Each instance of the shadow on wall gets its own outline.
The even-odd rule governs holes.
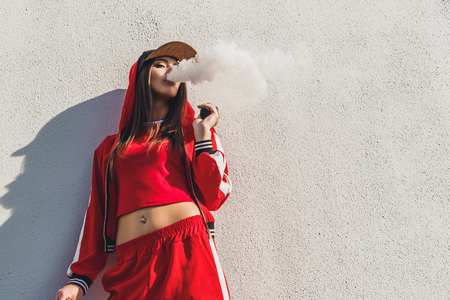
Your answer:
[[[0,228],[0,288],[3,299],[25,299],[37,297],[41,299],[54,299],[56,291],[67,283],[66,271],[73,258],[89,197],[93,154],[95,149],[106,136],[117,131],[125,90],[114,90],[70,108],[56,116],[41,129],[34,140],[25,147],[15,152],[12,156],[25,156],[23,173],[7,186],[8,192],[0,200],[0,204],[7,209],[12,209],[12,215]],[[96,282],[88,295],[93,299],[102,293],[100,283]]]

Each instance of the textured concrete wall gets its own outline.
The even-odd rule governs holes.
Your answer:
[[[1,157],[0,168],[0,289],[2,299],[53,299],[55,291],[66,282],[65,271],[72,258],[88,198],[92,153],[105,135],[115,132],[130,66],[143,51],[173,40],[184,40],[199,49],[210,49],[220,39],[237,42],[242,48],[258,52],[279,48],[295,51],[295,45],[305,45],[311,58],[310,68],[296,72],[286,79],[269,82],[269,94],[259,102],[239,109],[224,102],[214,90],[221,83],[191,88],[191,101],[197,104],[208,101],[219,104],[222,116],[218,129],[227,155],[235,190],[227,202],[215,215],[218,220],[218,247],[233,299],[448,299],[450,277],[450,222],[449,207],[450,135],[449,100],[450,4],[446,1],[349,1],[287,1],[187,0],[178,2],[121,0],[105,1],[54,1],[19,0],[3,2],[0,8]],[[98,279],[85,299],[100,299],[105,296]]]

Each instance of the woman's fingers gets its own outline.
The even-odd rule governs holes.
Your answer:
[[[68,300],[66,299],[75,300],[79,300],[82,298],[83,294],[81,288],[76,285],[72,284],[68,284],[62,288],[57,292],[55,300]]]
[[[201,109],[202,107],[206,107],[210,109],[212,113],[213,112],[214,112],[218,114],[218,107],[210,103],[203,103],[205,104],[201,104],[197,106],[197,107]]]
[[[211,114],[203,120],[200,122],[202,122],[210,128],[212,128],[217,125],[218,121],[219,123],[220,116],[218,112],[218,107],[210,103],[206,103],[204,104],[198,105],[198,108],[207,107],[211,112]],[[196,118],[201,120],[200,115]]]

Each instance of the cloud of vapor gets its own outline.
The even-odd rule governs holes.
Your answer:
[[[168,79],[175,82],[190,82],[194,85],[217,80],[221,82],[228,92],[220,91],[230,95],[230,91],[239,91],[239,96],[234,92],[232,98],[239,98],[239,102],[253,102],[266,96],[268,86],[266,81],[277,79],[277,77],[286,75],[298,67],[299,60],[295,60],[293,53],[285,53],[280,49],[275,49],[269,52],[261,54],[254,54],[245,50],[239,49],[236,43],[228,43],[221,41],[209,52],[198,52],[195,58],[181,61],[177,67],[176,65],[168,75]]]

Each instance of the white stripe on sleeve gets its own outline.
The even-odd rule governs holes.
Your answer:
[[[70,277],[74,276],[73,275],[73,273],[70,267],[72,264],[78,261],[80,252],[81,242],[83,238],[83,235],[85,226],[87,211],[87,209],[84,217],[82,229],[81,229],[77,246],[73,261],[72,262],[68,269],[67,274]],[[90,196],[88,206],[89,207],[91,200]]]

